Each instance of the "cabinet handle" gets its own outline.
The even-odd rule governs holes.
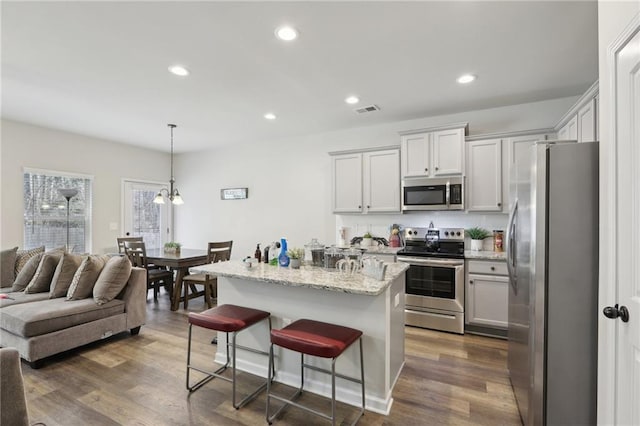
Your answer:
[[[500,207],[501,205],[501,203],[497,203],[497,206]]]
[[[358,205],[358,209],[361,209],[363,207],[360,205]]]
[[[367,205],[367,209],[371,208],[370,207],[370,205]]]
[[[475,282],[472,280],[470,280],[469,283],[472,284]]]
[[[425,172],[428,172],[428,168],[425,168]]]
[[[495,271],[495,268],[496,267],[492,266],[489,268],[493,271]]]
[[[435,169],[437,171],[440,169],[436,166]]]

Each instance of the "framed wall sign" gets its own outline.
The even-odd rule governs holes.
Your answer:
[[[229,188],[225,189],[221,189],[221,200],[233,200],[244,199],[248,198],[248,188]]]

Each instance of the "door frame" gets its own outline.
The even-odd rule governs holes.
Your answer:
[[[167,188],[166,182],[147,180],[138,179],[132,178],[123,178],[121,179],[120,216],[120,226],[119,234],[124,233],[125,209],[125,187],[126,183],[149,184],[161,186]],[[169,234],[168,241],[173,241],[175,232],[174,225],[174,208],[173,204],[169,203],[167,223],[169,224],[170,231]]]
[[[616,233],[618,229],[617,216],[618,193],[617,168],[618,135],[617,126],[617,69],[616,56],[640,30],[640,14],[636,14],[616,39],[607,49],[607,63],[610,74],[606,89],[610,95],[609,132],[605,136],[601,130],[600,139],[606,138],[608,143],[600,146],[600,224],[599,237],[600,241],[599,264],[599,296],[598,345],[598,377],[597,420],[598,424],[615,424],[617,417],[616,407],[617,393],[616,365],[618,356],[618,343],[616,327],[619,321],[612,321],[601,314],[603,308],[617,303],[618,294],[617,253],[617,238]]]

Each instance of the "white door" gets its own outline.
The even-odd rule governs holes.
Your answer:
[[[165,204],[154,204],[153,200],[157,194],[165,185],[137,181],[123,180],[122,203],[123,208],[121,234],[124,237],[129,236],[133,237],[142,236],[147,249],[160,248],[167,242],[171,240],[171,203],[165,200]]]
[[[611,266],[615,268],[612,282],[603,282],[600,286],[613,286],[616,291],[614,300],[601,300],[601,306],[617,304],[628,308],[629,322],[623,322],[621,318],[606,320],[607,331],[615,328],[615,423],[619,425],[640,425],[640,263],[640,192],[640,108],[640,20],[636,19],[636,25],[626,40],[622,38],[619,50],[615,50],[615,87],[612,100],[615,108],[614,136],[615,164],[607,178],[615,180],[614,200],[615,204],[614,212],[617,224],[610,228],[614,235],[615,257]]]

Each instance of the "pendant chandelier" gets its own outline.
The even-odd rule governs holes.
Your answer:
[[[169,189],[163,187],[154,198],[153,202],[157,204],[165,204],[163,193],[165,193],[169,200],[175,205],[185,204],[177,188],[174,188],[175,181],[173,171],[173,131],[177,126],[174,124],[168,124],[171,134],[171,142],[170,161],[171,175],[169,183],[170,183]]]

